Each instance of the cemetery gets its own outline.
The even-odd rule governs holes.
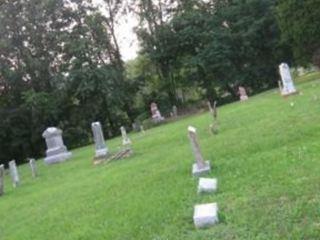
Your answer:
[[[316,225],[319,217],[317,213],[319,199],[317,191],[320,182],[319,175],[320,166],[318,162],[320,150],[318,124],[320,120],[320,98],[314,99],[313,96],[319,96],[320,86],[320,76],[317,72],[306,75],[296,80],[298,91],[304,91],[304,95],[293,95],[286,99],[279,95],[279,91],[275,89],[250,98],[246,103],[238,102],[219,107],[219,134],[213,135],[208,132],[208,127],[212,121],[212,114],[208,111],[168,124],[147,130],[143,136],[138,133],[132,133],[106,141],[106,145],[97,148],[112,151],[122,147],[130,139],[135,154],[127,158],[98,165],[93,165],[93,159],[96,155],[96,144],[77,149],[72,149],[72,157],[61,163],[49,165],[42,158],[36,161],[37,175],[33,177],[29,164],[20,165],[17,172],[3,175],[3,171],[0,166],[0,193],[5,192],[0,198],[1,235],[8,239],[173,239],[237,238],[242,239],[249,239],[253,236],[264,239],[299,238],[316,238],[318,234]],[[211,171],[198,177],[193,176],[191,169],[196,160],[195,156],[210,162]],[[194,149],[194,138],[187,135],[196,133],[197,143],[201,150]],[[294,108],[290,107],[291,102],[295,103]],[[16,185],[12,185],[11,175]],[[244,231],[248,227],[251,231]]]
[[[260,239],[320,239],[320,163],[320,1],[281,0],[277,1],[248,0],[240,1],[210,0],[25,0],[21,1],[0,1],[0,240],[141,240]]]

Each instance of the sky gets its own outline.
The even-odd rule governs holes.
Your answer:
[[[134,27],[138,24],[138,20],[135,16],[131,15],[124,16],[120,19],[118,27],[116,29],[117,38],[120,48],[121,55],[123,60],[126,61],[134,59],[137,55],[137,51],[139,50],[139,46],[138,41],[136,35],[133,30],[133,26]],[[93,3],[98,5],[102,3],[104,1],[102,0],[93,0]],[[102,11],[103,13],[103,9],[101,9]]]

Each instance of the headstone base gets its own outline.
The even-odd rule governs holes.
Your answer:
[[[205,166],[201,168],[198,167],[197,163],[193,164],[192,171],[193,176],[197,177],[203,174],[209,173],[211,169],[210,164],[209,160],[208,162],[207,160],[205,163]]]
[[[194,214],[193,218],[195,227],[198,228],[204,228],[209,227],[218,223],[218,207],[217,203],[209,203],[211,204],[206,204],[196,205],[194,208]]]
[[[281,92],[281,94],[283,97],[287,97],[293,95],[299,94],[299,91],[295,91],[291,92]]]
[[[108,153],[108,150],[106,149],[98,149],[100,150],[96,150],[95,153],[95,159],[106,158]]]
[[[206,193],[215,192],[217,189],[217,179],[213,178],[200,178],[199,180],[198,189],[198,193]]]
[[[63,162],[65,161],[72,156],[72,153],[70,152],[65,152],[63,153],[62,153],[48,157],[47,156],[44,160],[44,162],[47,164],[53,164]]]

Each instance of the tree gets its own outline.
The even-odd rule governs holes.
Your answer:
[[[290,46],[294,54],[295,59],[297,64],[305,65],[312,62],[320,68],[320,31],[319,27],[320,21],[320,2],[316,0],[307,0],[303,1],[297,0],[280,0],[278,2],[276,10],[278,22],[281,29],[281,34],[282,40]]]

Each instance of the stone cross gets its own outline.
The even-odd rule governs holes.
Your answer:
[[[92,128],[94,140],[95,146],[95,157],[96,159],[100,158],[104,158],[106,157],[108,153],[108,149],[106,145],[102,129],[100,122],[93,122],[91,126]]]
[[[210,171],[210,165],[209,161],[204,161],[200,148],[197,137],[196,128],[189,126],[188,129],[188,134],[191,145],[192,150],[195,158],[195,164],[193,164],[193,167],[192,172],[194,176],[198,176],[202,174],[202,173],[206,173]]]
[[[72,153],[68,151],[66,147],[63,142],[62,135],[62,130],[59,129],[55,127],[49,127],[44,131],[42,135],[46,142],[47,148],[46,153],[46,157],[44,160],[46,164],[52,164],[62,162],[66,160],[71,157]]]
[[[131,144],[131,141],[127,135],[125,127],[122,126],[120,129],[121,130],[122,138],[122,142],[123,146],[127,146]]]
[[[37,177],[37,168],[35,159],[29,159],[29,164],[31,169],[32,175],[33,178]]]
[[[2,163],[0,166],[0,195],[1,197],[4,193],[4,181],[5,171],[4,166]]]
[[[281,94],[285,96],[296,93],[297,92],[294,85],[288,64],[284,63],[281,63],[279,66],[279,70],[282,82],[282,89]]]
[[[9,167],[11,178],[12,178],[13,186],[16,187],[20,184],[20,181],[18,172],[17,167],[15,161],[16,160],[13,160],[9,162]]]

